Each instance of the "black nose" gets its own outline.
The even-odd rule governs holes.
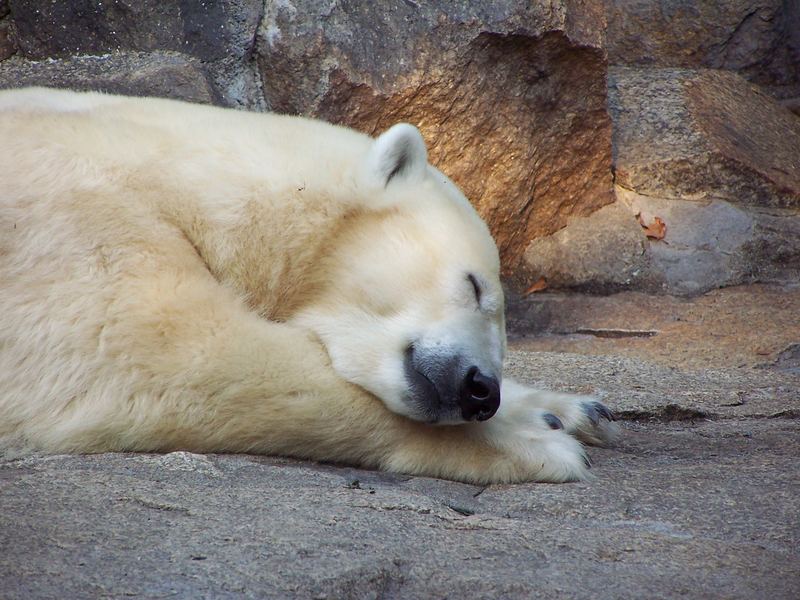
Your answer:
[[[484,375],[476,366],[472,366],[468,370],[460,389],[459,402],[463,418],[468,421],[475,419],[482,421],[489,419],[496,413],[500,404],[500,388],[498,380],[494,377]]]

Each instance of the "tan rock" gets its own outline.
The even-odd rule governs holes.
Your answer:
[[[660,280],[650,269],[649,244],[638,222],[625,204],[618,202],[602,208],[587,217],[576,217],[564,228],[552,235],[532,241],[525,251],[522,268],[531,282],[543,276],[551,288],[569,288],[598,293],[607,293],[623,289],[659,289]]]

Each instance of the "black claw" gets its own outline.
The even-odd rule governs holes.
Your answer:
[[[550,413],[546,413],[542,416],[544,420],[552,430],[559,430],[564,428],[562,421],[556,416]]]
[[[587,469],[591,469],[592,468],[592,464],[588,456],[584,455],[583,456],[583,460],[585,465]]]
[[[605,418],[610,421],[616,420],[616,418],[610,410],[604,405],[602,403],[596,402],[596,407],[599,413]]]
[[[598,424],[601,417],[609,421],[615,421],[617,420],[614,414],[602,403],[596,401],[584,404],[584,411],[595,427]]]

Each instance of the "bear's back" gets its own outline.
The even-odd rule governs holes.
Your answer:
[[[177,177],[197,183],[201,191],[221,177],[248,187],[264,181],[284,181],[289,173],[299,186],[311,180],[323,184],[326,177],[340,178],[357,164],[369,148],[371,138],[351,130],[322,122],[293,116],[254,113],[162,99],[125,97],[38,88],[0,91],[0,137],[6,141],[0,148],[0,159],[7,165],[16,165],[15,172],[5,179],[29,188],[37,178],[61,179],[66,188],[74,189],[73,170],[86,184],[88,175],[107,176],[147,169],[150,177]]]

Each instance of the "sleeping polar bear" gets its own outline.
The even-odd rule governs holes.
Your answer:
[[[497,250],[484,223],[452,182],[428,164],[425,144],[416,128],[400,123],[376,139],[342,128],[303,118],[249,113],[171,101],[39,89],[0,92],[0,423],[0,446],[8,450],[54,452],[149,451],[238,452],[277,454],[476,482],[565,481],[586,477],[588,464],[579,441],[604,442],[614,433],[609,411],[591,399],[532,390],[501,377],[505,345],[503,300]]]

